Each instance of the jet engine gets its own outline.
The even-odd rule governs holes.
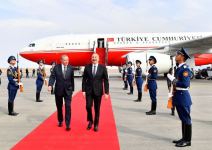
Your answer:
[[[156,67],[158,68],[158,72],[159,74],[163,74],[168,73],[169,70],[172,66],[172,59],[171,61],[170,55],[162,54],[158,53],[148,52],[139,53],[133,52],[135,53],[130,53],[126,56],[126,60],[127,62],[131,61],[132,62],[134,67],[136,68],[135,60],[136,62],[136,60],[140,60],[142,62],[141,67],[143,71],[144,74],[149,67],[149,63],[147,67],[147,63],[146,63],[150,56],[154,56],[157,60]],[[173,62],[175,66],[175,61],[173,61]]]

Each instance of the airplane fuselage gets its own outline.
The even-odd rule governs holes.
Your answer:
[[[99,53],[101,61],[106,65],[111,66],[120,66],[126,63],[126,58],[123,56],[131,52],[138,51],[147,51],[151,49],[157,48],[165,45],[168,46],[172,44],[194,40],[212,35],[212,33],[200,32],[195,33],[146,33],[112,34],[104,34],[82,35],[66,35],[49,37],[32,42],[29,46],[22,49],[20,55],[25,58],[32,61],[37,62],[40,58],[44,60],[47,65],[54,61],[60,64],[60,59],[61,55],[65,54],[69,56],[71,65],[76,66],[83,66],[90,63],[90,59],[93,52]],[[196,65],[202,65],[212,63],[211,59],[204,62],[204,54],[201,54],[201,58],[200,55],[195,55],[196,59],[195,60]],[[212,54],[207,54],[207,57],[212,57]],[[154,51],[157,53],[157,50]]]

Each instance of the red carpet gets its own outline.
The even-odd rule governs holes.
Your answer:
[[[81,150],[120,150],[117,134],[115,122],[110,99],[106,101],[103,96],[101,107],[100,121],[99,128],[99,132],[94,132],[93,129],[89,131],[86,130],[87,124],[86,117],[85,100],[83,97],[82,92],[78,92],[73,98],[72,103],[72,114],[71,131],[67,132],[65,129],[65,122],[62,128],[57,127],[57,120],[56,113],[53,114],[35,129],[12,148],[14,150],[55,150],[53,149],[62,150],[66,149]]]

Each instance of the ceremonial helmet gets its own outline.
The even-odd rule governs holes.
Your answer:
[[[132,66],[132,62],[130,61],[126,64],[131,64]]]
[[[8,62],[9,64],[12,60],[16,60],[15,56],[11,56],[8,58]]]
[[[185,61],[186,60],[191,58],[187,52],[187,50],[183,48],[181,48],[181,49],[177,51],[177,54],[183,55],[185,57]]]
[[[141,61],[140,60],[136,60],[136,64],[139,63],[141,64]]]
[[[157,61],[155,57],[153,56],[151,56],[150,55],[149,60],[153,60],[156,65]]]

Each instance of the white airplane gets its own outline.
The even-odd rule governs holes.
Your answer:
[[[182,47],[187,48],[189,53],[192,57],[190,62],[191,66],[197,65],[201,65],[212,64],[212,32],[202,32],[192,33],[139,33],[117,34],[108,34],[74,35],[65,35],[49,37],[38,40],[32,42],[26,47],[21,50],[20,55],[27,59],[35,62],[41,59],[45,61],[46,64],[49,64],[54,61],[59,64],[60,60],[60,56],[64,54],[68,55],[70,59],[70,64],[74,66],[83,66],[90,63],[90,58],[93,52],[99,53],[100,57],[100,63],[104,64],[108,66],[121,66],[127,62],[125,61],[131,61],[134,63],[136,59],[143,61],[142,69],[146,70],[146,59],[151,55],[155,56],[158,62],[157,65],[159,73],[167,73],[171,65],[171,61],[170,56],[174,55],[178,49]]]

